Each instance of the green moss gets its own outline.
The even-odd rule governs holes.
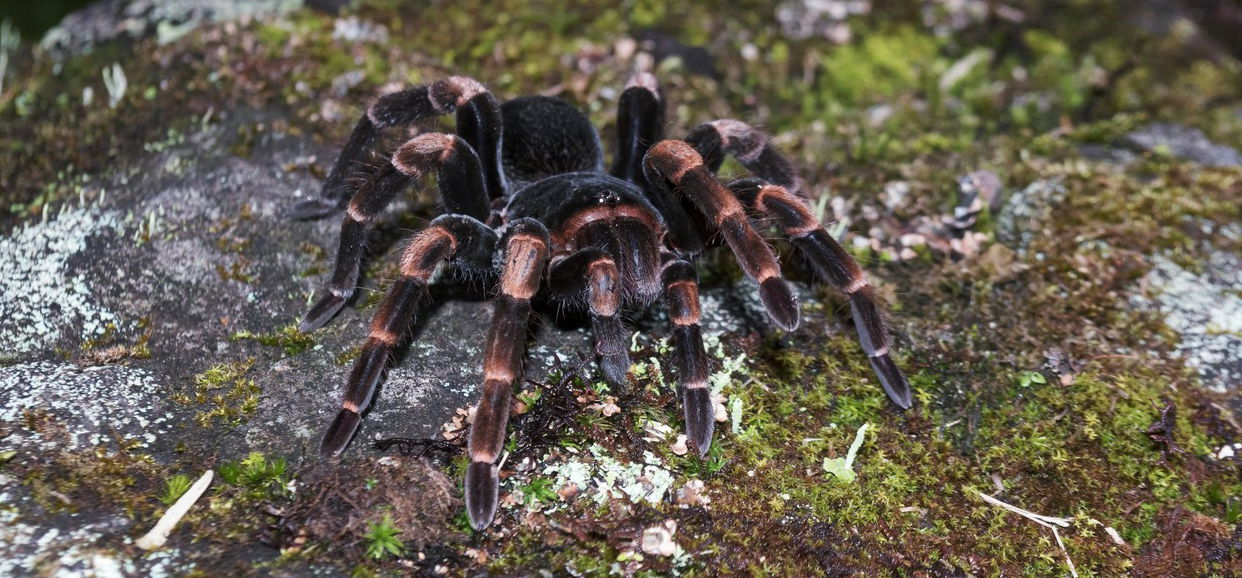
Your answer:
[[[191,391],[174,394],[171,399],[178,403],[196,407],[195,420],[201,427],[209,427],[219,421],[227,425],[234,425],[249,417],[258,407],[261,390],[254,380],[245,376],[254,363],[254,358],[242,361],[218,364],[195,376]]]
[[[236,341],[241,340],[253,340],[265,346],[281,348],[286,355],[291,356],[300,354],[316,344],[313,338],[310,334],[300,331],[294,323],[271,332],[258,334],[245,330],[237,331],[230,336],[230,340]]]

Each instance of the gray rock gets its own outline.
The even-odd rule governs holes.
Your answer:
[[[1164,154],[1210,166],[1223,167],[1242,166],[1242,154],[1230,147],[1212,143],[1200,130],[1172,123],[1152,123],[1123,137],[1121,144],[1144,152],[1152,152]]]

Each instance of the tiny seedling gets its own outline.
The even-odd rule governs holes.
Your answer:
[[[365,537],[367,541],[367,555],[374,559],[380,559],[390,555],[398,557],[403,555],[405,548],[403,542],[395,536],[402,532],[394,526],[391,515],[386,513],[380,522],[376,523],[372,522],[368,523],[369,530]]]
[[[538,477],[532,479],[528,484],[520,488],[523,498],[524,504],[529,507],[541,502],[551,501],[557,498],[557,493],[552,489],[553,481],[547,478]]]
[[[864,423],[856,432],[855,438],[850,447],[845,458],[825,458],[822,466],[825,472],[839,480],[849,483],[856,479],[856,473],[852,470],[852,465],[861,446],[865,437],[865,432],[870,424]]]

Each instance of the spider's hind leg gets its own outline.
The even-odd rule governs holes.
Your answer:
[[[730,184],[729,187],[742,202],[755,211],[774,219],[791,241],[810,263],[817,276],[848,296],[859,340],[886,393],[892,401],[903,409],[912,407],[912,393],[905,377],[890,356],[890,339],[874,289],[868,282],[861,267],[821,225],[810,208],[803,199],[779,185],[767,184],[757,179],[747,179]]]
[[[477,80],[459,76],[443,79],[429,85],[417,87],[384,96],[378,99],[359,120],[341,151],[323,185],[319,198],[302,201],[289,210],[288,217],[300,220],[321,218],[346,207],[353,191],[351,179],[388,128],[408,126],[420,120],[458,111],[458,125],[463,128],[461,134],[471,146],[477,150],[483,161],[489,197],[501,196],[504,183],[499,161],[502,128],[499,107],[494,98]]]

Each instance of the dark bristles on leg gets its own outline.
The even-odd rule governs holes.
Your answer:
[[[491,524],[497,511],[499,482],[497,465],[483,462],[472,462],[468,467],[465,480],[467,511],[471,527],[475,530],[481,530]]]
[[[771,277],[760,282],[759,294],[761,301],[773,320],[778,326],[787,331],[794,331],[800,323],[800,308],[796,298],[787,282],[779,277]]]
[[[375,125],[368,116],[364,115],[358,122],[323,185],[320,198],[303,201],[294,206],[289,213],[290,217],[296,219],[314,219],[326,216],[344,207],[350,196],[349,177],[357,170],[360,163],[365,160],[366,153],[373,147],[382,133],[382,128]]]
[[[357,285],[360,267],[366,248],[367,235],[375,218],[391,201],[394,196],[410,184],[410,177],[401,173],[386,163],[354,195],[342,223],[337,254],[332,277],[329,283],[328,290],[312,307],[300,324],[299,329],[305,333],[320,328],[337,313],[351,297]]]
[[[619,101],[617,118],[618,144],[617,153],[612,171],[613,176],[635,183],[642,187],[646,184],[643,172],[642,160],[649,147],[662,138],[664,119],[664,106],[654,77],[647,73],[638,73],[630,80]]]
[[[689,262],[682,260],[672,260],[666,266],[661,276],[670,320],[674,326],[672,337],[674,348],[673,366],[677,374],[682,394],[687,436],[701,455],[705,455],[710,445],[714,428],[714,413],[708,381],[709,372],[707,355],[704,348],[699,323],[700,313],[696,270]]]
[[[323,326],[342,308],[352,295],[357,285],[359,272],[366,247],[367,234],[376,218],[387,206],[396,194],[429,172],[438,171],[440,194],[445,207],[453,214],[465,215],[481,221],[486,220],[490,212],[490,202],[485,195],[483,177],[478,156],[460,137],[438,133],[427,133],[410,140],[395,151],[390,162],[380,167],[375,173],[352,197],[342,225],[338,253],[328,292],[312,307],[299,326],[300,331],[309,332]]]
[[[585,297],[590,314],[598,364],[608,385],[617,389],[625,388],[630,364],[628,348],[630,334],[620,317],[621,289],[621,274],[613,258],[603,249],[592,247],[576,252],[555,262],[549,269],[549,288],[563,301],[578,303]]]
[[[717,227],[747,275],[761,284],[761,297],[771,317],[782,329],[791,330],[799,324],[798,306],[792,290],[780,276],[779,263],[771,249],[750,225],[744,209],[734,194],[709,171],[697,151],[683,141],[666,140],[658,143],[650,149],[645,162],[648,168],[671,183],[696,206],[703,215]]]
[[[763,132],[746,123],[731,119],[721,119],[698,126],[683,139],[698,151],[711,171],[718,171],[726,154],[731,154],[750,171],[767,182],[791,188],[796,184],[796,173],[790,163],[769,141]]]
[[[777,185],[757,186],[753,181],[743,181],[730,186],[738,198],[751,204],[754,209],[774,219],[791,239],[796,248],[807,258],[818,277],[845,293],[849,297],[853,317],[859,340],[889,399],[905,410],[912,406],[912,393],[904,376],[890,357],[888,332],[874,293],[857,262],[821,227],[808,206],[800,197]]]
[[[503,241],[504,253],[500,282],[500,293],[494,301],[493,322],[486,341],[484,357],[484,381],[481,399],[471,429],[467,452],[471,460],[466,481],[466,507],[473,528],[479,530],[490,524],[495,514],[498,477],[495,464],[500,457],[503,448],[513,382],[519,377],[526,344],[526,330],[531,310],[530,300],[541,284],[550,246],[548,233],[543,225],[533,219],[519,219],[509,224]]]
[[[340,409],[321,442],[320,453],[321,457],[329,457],[337,455],[346,447],[356,432],[361,422],[361,414],[345,409]]]
[[[414,319],[418,301],[425,292],[428,280],[441,262],[456,257],[468,257],[477,261],[474,266],[485,266],[490,263],[490,253],[483,253],[480,248],[495,247],[495,233],[474,218],[458,215],[447,215],[438,218],[412,239],[402,256],[401,277],[393,284],[372,321],[368,337],[350,373],[342,406],[321,443],[321,455],[339,454],[347,445],[359,425],[361,413],[370,405],[377,384],[384,371],[389,355]]]
[[[310,219],[322,217],[343,207],[350,195],[350,178],[365,162],[368,154],[387,128],[411,125],[420,120],[453,112],[487,91],[477,81],[464,77],[451,77],[427,86],[418,87],[383,96],[374,103],[356,125],[324,183],[320,198],[301,202],[290,209],[289,216],[296,219]],[[499,143],[499,114],[494,110],[480,113],[481,132],[494,132],[498,136],[490,142]],[[489,155],[488,161],[495,161],[496,167],[488,172],[499,174],[499,160]],[[486,106],[481,101],[477,106]]]

